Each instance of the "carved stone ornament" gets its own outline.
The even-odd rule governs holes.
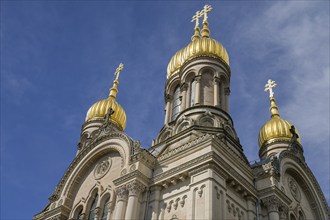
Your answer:
[[[121,186],[117,188],[116,189],[116,193],[118,200],[127,200],[128,196],[128,191],[125,185]]]
[[[112,161],[110,157],[105,157],[107,158],[102,159],[96,166],[94,170],[94,175],[95,179],[99,179],[105,176],[110,169],[111,165],[112,165]]]
[[[288,178],[288,186],[290,190],[291,194],[294,198],[295,199],[299,202],[301,198],[301,196],[299,188],[297,183],[293,178],[289,177]]]
[[[137,181],[132,181],[134,182],[131,182],[127,184],[127,188],[129,192],[129,195],[138,195],[145,190],[146,187],[141,183]]]
[[[127,173],[127,169],[125,167],[121,172],[121,176],[128,174]]]
[[[277,212],[279,211],[279,207],[281,203],[281,201],[275,196],[272,196],[268,197],[264,199],[262,199],[263,203],[264,203],[268,210],[268,212]]]

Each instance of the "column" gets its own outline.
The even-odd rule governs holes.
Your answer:
[[[154,200],[152,206],[153,207],[151,220],[157,220],[160,213],[160,206],[159,202],[160,202],[161,191],[162,187],[160,186],[155,186],[154,188],[153,186],[154,193],[154,197],[155,195]]]
[[[115,212],[114,219],[123,219],[125,218],[125,214],[127,202],[128,192],[125,185],[124,185],[122,186],[121,186],[116,189],[117,201],[115,209]]]
[[[230,91],[229,87],[228,87],[224,89],[225,98],[224,109],[228,114],[229,112],[229,99]]]
[[[139,219],[139,198],[140,194],[144,191],[146,187],[141,183],[138,181],[135,180],[127,184],[127,188],[129,192],[127,208],[126,212],[125,219],[131,220],[135,219]]]
[[[165,119],[164,124],[167,124],[169,122],[170,112],[170,104],[172,100],[172,96],[168,94],[166,94],[165,100],[166,104],[165,113]]]
[[[220,80],[218,77],[214,77],[214,82],[213,80],[214,88],[214,106],[216,107],[220,107],[220,94],[219,90]]]
[[[275,196],[270,196],[262,200],[266,207],[267,207],[269,220],[280,220],[279,214],[279,210],[280,200]]]
[[[201,80],[201,76],[196,76],[195,79],[196,83],[195,84],[195,105],[199,105],[200,103],[200,97],[201,91],[200,92],[201,87],[200,89],[201,85],[200,87]]]
[[[181,98],[181,111],[185,110],[187,105],[187,93],[188,85],[187,83],[183,83],[180,88],[182,100]]]

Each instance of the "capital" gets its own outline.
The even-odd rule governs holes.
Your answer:
[[[127,200],[128,196],[128,191],[125,185],[121,186],[120,185],[117,189],[116,187],[116,194],[118,198],[118,201],[123,200]]]
[[[145,186],[145,185],[138,181],[135,180],[127,184],[127,188],[129,192],[129,195],[133,195],[134,196],[138,195],[144,191],[146,187]]]
[[[269,213],[270,212],[278,212],[279,210],[280,205],[281,203],[280,199],[279,199],[275,196],[270,196],[268,197],[267,197],[263,199],[262,200],[265,206],[267,207]]]

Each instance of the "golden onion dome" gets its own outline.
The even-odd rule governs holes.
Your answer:
[[[124,130],[126,126],[126,114],[124,110],[121,106],[121,105],[117,103],[116,98],[117,92],[118,94],[118,89],[117,89],[119,82],[118,80],[120,72],[123,68],[123,64],[120,64],[115,73],[116,77],[114,81],[108,97],[107,99],[101,100],[92,105],[88,111],[85,120],[86,122],[94,120],[103,119],[105,118],[109,111],[109,109],[113,109],[113,113],[110,118],[112,123],[114,123],[119,129]]]
[[[111,108],[114,112],[111,116],[111,121],[116,125],[122,130],[124,130],[126,126],[126,114],[124,110],[121,106],[121,105],[117,103],[115,99],[110,96],[107,99],[101,100],[92,105],[89,109],[86,116],[85,122],[99,119],[103,119],[108,112],[108,109]]]
[[[293,135],[292,134],[290,130],[292,126],[292,124],[280,117],[279,113],[278,112],[278,108],[275,103],[275,98],[271,97],[270,102],[271,100],[271,105],[270,109],[271,113],[271,119],[266,122],[262,127],[259,133],[258,140],[259,146],[260,148],[267,144],[272,143],[278,141],[290,141]],[[295,132],[298,136],[298,137],[297,141],[300,143],[299,133],[296,128]]]
[[[196,57],[201,56],[207,56],[217,58],[219,58],[229,65],[229,57],[227,52],[223,45],[219,42],[209,37],[210,30],[208,28],[208,23],[204,21],[203,24],[203,28],[201,31],[201,36],[200,38],[199,27],[195,26],[195,33],[193,37],[191,42],[185,47],[177,52],[175,54],[171,59],[168,65],[167,70],[167,79],[178,72],[183,65],[188,61]]]

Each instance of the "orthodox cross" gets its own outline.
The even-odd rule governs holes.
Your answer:
[[[267,82],[267,85],[266,83],[264,91],[267,92],[269,90],[270,95],[268,96],[271,98],[273,98],[274,95],[273,88],[277,85],[274,80],[273,82],[270,78]]]
[[[212,5],[205,5],[202,11],[201,10],[201,15],[205,15],[204,16],[203,24],[205,21],[206,23],[208,18],[207,13],[210,12],[213,8],[210,6]]]
[[[105,119],[105,123],[109,123],[111,118],[111,114],[112,116],[114,114],[114,110],[110,107],[107,112],[107,113],[104,118]]]
[[[196,21],[195,28],[196,29],[199,25],[199,18],[203,16],[204,15],[200,12],[202,11],[197,11],[196,13],[192,18],[191,22],[192,22]]]
[[[295,141],[293,142],[298,141],[296,140],[300,137],[299,136],[296,132],[296,130],[294,126],[292,125],[290,129],[291,135],[292,133],[292,141]]]
[[[115,80],[118,80],[120,73],[123,69],[124,65],[121,63],[120,63],[114,74],[116,76]]]

